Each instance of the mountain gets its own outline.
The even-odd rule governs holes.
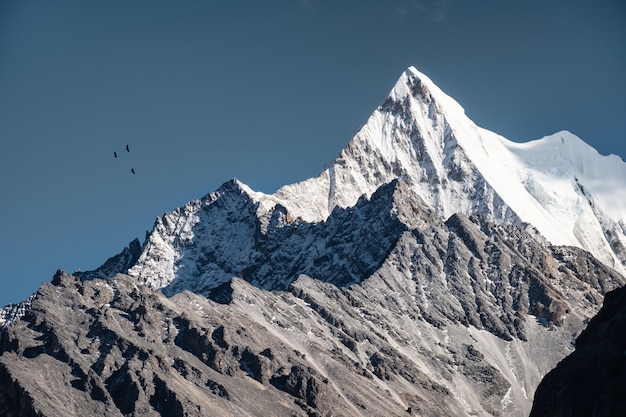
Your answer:
[[[272,195],[256,192],[236,179],[223,184],[218,190],[158,218],[142,246],[137,240],[96,270],[70,276],[60,271],[25,304],[4,309],[0,340],[0,408],[8,415],[363,415],[528,415],[539,380],[573,349],[573,341],[599,309],[605,294],[624,285],[626,264],[626,164],[615,156],[602,156],[567,131],[521,145],[473,125],[459,105],[414,68],[409,68],[340,155],[318,177],[283,187]]]
[[[362,196],[368,198],[381,186],[399,178],[444,220],[456,213],[484,215],[495,222],[520,225],[530,224],[552,244],[574,246],[587,250],[608,266],[623,274],[626,269],[626,164],[617,155],[603,156],[571,133],[563,132],[524,144],[515,143],[477,126],[466,117],[461,106],[443,92],[427,77],[411,67],[404,72],[388,96],[341,153],[318,177],[281,188],[273,196],[257,192],[235,180],[203,199],[195,201],[158,219],[137,262],[127,272],[155,288],[167,287],[188,280],[194,292],[206,285],[205,291],[244,271],[252,254],[254,228],[259,227],[263,233],[279,212],[283,212],[287,222],[300,219],[308,223],[324,222],[335,208],[353,207]],[[213,249],[215,256],[227,255],[225,268],[207,259],[197,259],[207,252],[202,248],[190,253],[197,243]],[[109,277],[125,268],[98,271],[98,276]]]

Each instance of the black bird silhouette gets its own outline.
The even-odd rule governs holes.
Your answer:
[[[114,152],[114,158],[117,158],[118,157],[117,152],[114,151],[113,154]]]
[[[135,172],[134,168],[131,168],[131,171],[134,175],[135,173]]]
[[[128,143],[126,146],[127,153],[128,152],[130,152]]]

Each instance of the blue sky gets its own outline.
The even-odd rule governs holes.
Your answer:
[[[2,229],[0,243],[0,305],[23,300],[60,267],[68,271],[94,269],[137,237],[142,241],[156,217],[216,189],[234,176],[257,190],[271,193],[281,186],[317,175],[337,154],[385,96],[406,67],[414,65],[458,101],[477,124],[517,141],[532,140],[567,128],[604,154],[614,153],[626,159],[626,3],[622,0],[578,1],[425,0],[333,1],[302,0],[250,1],[38,1],[0,0],[0,177]]]

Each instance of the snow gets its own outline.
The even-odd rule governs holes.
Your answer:
[[[588,250],[608,264],[620,269],[620,265],[613,260],[612,251],[604,232],[612,228],[626,216],[626,164],[615,156],[600,156],[597,151],[569,132],[563,131],[534,141],[523,143],[515,143],[497,136],[504,149],[500,156],[507,164],[493,164],[495,174],[507,179],[506,184],[493,182],[494,187],[525,221],[533,225],[552,243],[577,246]],[[520,183],[524,185],[525,193],[517,188]]]
[[[594,196],[596,204],[614,221],[622,220],[626,214],[626,189],[625,185],[626,173],[626,164],[617,155],[602,156],[593,148],[573,134],[567,131],[562,131],[538,140],[520,144],[510,142],[506,144],[509,150],[525,161],[527,165],[546,175],[555,178],[561,177],[575,178]]]

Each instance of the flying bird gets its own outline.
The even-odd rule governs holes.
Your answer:
[[[118,157],[117,152],[114,151],[113,154],[114,152],[114,158],[117,158]]]
[[[128,143],[126,146],[127,153],[128,152],[130,152]]]
[[[131,168],[131,171],[134,175],[135,173],[135,172],[134,168]]]

